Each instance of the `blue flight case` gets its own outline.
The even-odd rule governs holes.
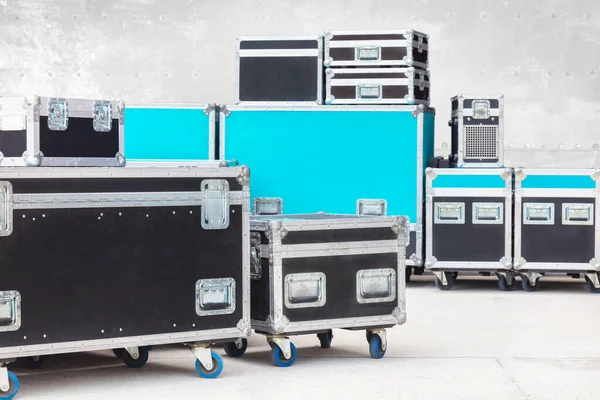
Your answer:
[[[335,214],[357,213],[360,200],[382,199],[386,201],[387,215],[401,215],[409,218],[411,231],[407,255],[407,265],[422,267],[423,206],[424,169],[433,155],[435,109],[422,106],[289,106],[282,105],[268,108],[256,106],[221,106],[219,110],[219,159],[234,160],[249,167],[252,172],[251,205],[258,198],[281,198],[284,214],[308,214],[320,212]]]
[[[140,104],[126,104],[124,116],[124,153],[126,161],[187,161],[210,160],[215,159],[215,151],[216,107],[212,104]]]

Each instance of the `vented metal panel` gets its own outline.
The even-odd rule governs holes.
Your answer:
[[[498,153],[498,126],[482,125],[477,126],[464,126],[464,160],[497,160],[499,156]]]

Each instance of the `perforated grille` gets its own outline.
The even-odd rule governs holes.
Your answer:
[[[465,126],[464,129],[464,160],[475,159],[479,160],[492,159],[498,159],[498,126],[486,126],[481,125],[477,126]]]

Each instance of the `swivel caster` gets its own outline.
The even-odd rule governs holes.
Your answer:
[[[42,356],[32,356],[26,358],[26,362],[27,368],[32,369],[40,369],[42,366],[44,361],[44,357]]]
[[[375,359],[379,359],[383,358],[386,352],[387,346],[387,341],[386,332],[383,328],[382,330],[367,330],[366,334],[369,345],[369,352],[371,357]]]
[[[289,367],[294,364],[297,356],[296,346],[287,338],[282,338],[274,337],[267,340],[272,348],[271,353],[271,358],[273,362],[276,366],[283,367]]]
[[[223,369],[223,363],[222,359],[218,354],[213,352],[207,345],[191,345],[189,349],[193,352],[197,359],[195,365],[195,369],[199,376],[208,379],[213,379],[218,377],[221,373]]]
[[[331,343],[333,338],[333,335],[332,330],[327,330],[329,331],[325,332],[317,334],[317,335],[319,339],[321,348],[324,349],[328,349],[331,347]]]
[[[540,277],[534,278],[534,282],[535,283],[531,284],[530,279],[526,275],[522,275],[521,277],[522,281],[522,288],[524,291],[531,292],[536,291],[539,289],[540,285]]]
[[[504,291],[511,291],[514,289],[515,283],[516,282],[514,273],[508,272],[504,273],[498,273],[498,280],[499,278],[498,284],[500,289]]]
[[[436,287],[441,290],[449,290],[453,287],[455,280],[455,273],[457,277],[457,273],[448,272],[446,271],[441,271],[443,272],[436,273],[436,277],[435,282]]]
[[[245,354],[247,349],[248,343],[247,339],[239,339],[234,342],[230,342],[225,345],[224,349],[227,355],[235,358],[240,357]]]
[[[600,293],[600,273],[592,273],[588,274],[584,274],[588,290],[592,293]]]
[[[7,371],[6,367],[4,366],[0,368],[0,399],[13,399],[18,392],[19,388],[19,383],[18,379],[14,373]]]
[[[412,267],[406,267],[405,270],[405,281],[407,284],[410,280],[412,275]]]
[[[119,358],[125,363],[127,367],[132,368],[140,368],[145,365],[148,360],[149,354],[147,347],[131,347],[123,349],[122,350]]]

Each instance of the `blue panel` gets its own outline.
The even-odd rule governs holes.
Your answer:
[[[455,175],[438,175],[437,178],[432,181],[432,187],[435,188],[506,188],[506,181],[499,175],[471,175],[458,173]]]
[[[287,110],[235,110],[225,119],[225,159],[238,159],[240,164],[247,165],[251,172],[251,199],[258,197],[282,197],[284,214],[297,213],[312,213],[322,211],[332,213],[356,213],[356,200],[360,198],[376,198],[388,200],[388,215],[407,215],[412,221],[416,221],[417,199],[417,120],[409,111],[362,111],[358,108],[351,111]]]
[[[525,179],[522,182],[522,188],[551,188],[562,189],[560,188],[569,189],[596,189],[596,182],[588,175],[527,175]]]
[[[125,107],[124,145],[125,159],[130,160],[134,159],[173,160],[209,160],[209,153],[215,152],[209,150],[209,135],[210,131],[209,116],[201,109],[179,108],[129,108]]]

